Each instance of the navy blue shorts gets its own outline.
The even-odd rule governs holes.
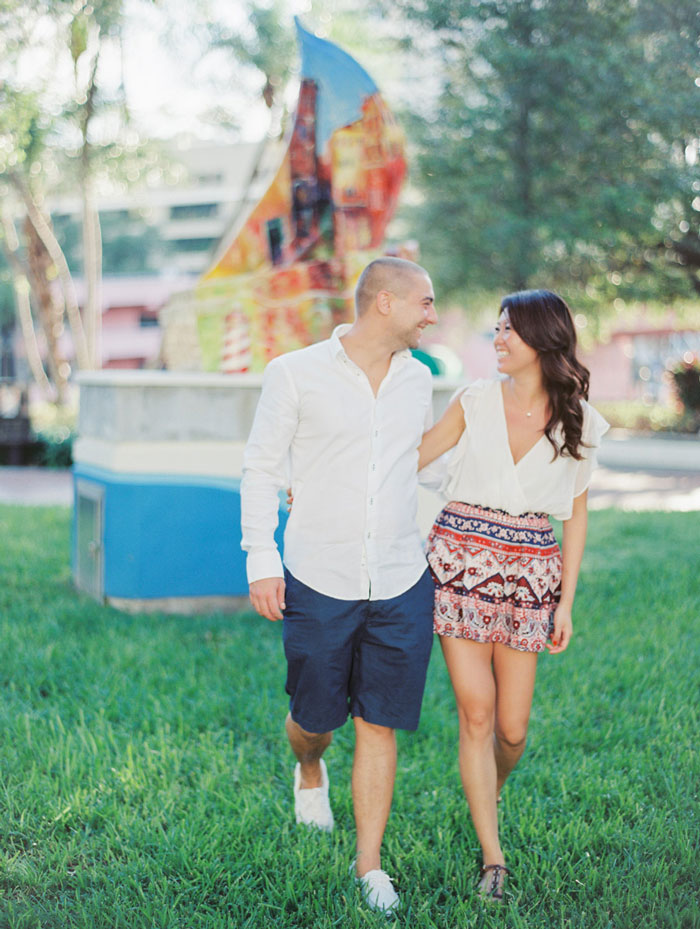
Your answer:
[[[290,697],[290,712],[293,720],[308,733],[328,732],[343,725],[349,713],[375,725],[410,730],[417,729],[433,635],[434,586],[428,569],[412,588],[391,599],[348,601],[325,596],[302,583],[285,570],[286,585],[283,636],[288,668],[286,690]]]

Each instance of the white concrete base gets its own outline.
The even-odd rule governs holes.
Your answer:
[[[130,614],[163,612],[167,614],[186,615],[205,615],[217,612],[228,613],[235,613],[244,610],[253,610],[248,597],[206,596],[199,597],[179,597],[132,599],[111,597],[106,599],[107,604],[119,610]]]

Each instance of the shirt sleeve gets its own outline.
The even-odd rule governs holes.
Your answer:
[[[460,401],[464,411],[465,417],[465,433],[470,427],[470,418],[475,412],[477,406],[489,385],[489,382],[484,379],[479,379],[464,388],[460,388],[453,396],[460,394]]]
[[[470,434],[475,416],[477,406],[481,401],[489,382],[483,379],[479,379],[464,387],[460,387],[451,398],[459,395],[461,405],[464,411],[465,427],[463,432],[455,447],[447,453],[445,475],[442,490],[445,495],[451,496],[459,486],[463,493],[462,478],[467,450],[470,440]]]
[[[583,446],[582,451],[584,458],[578,462],[574,488],[574,497],[578,496],[588,488],[593,472],[597,465],[597,450],[600,446],[603,435],[608,431],[609,425],[602,415],[589,404],[583,400],[584,410],[584,419],[582,435]]]
[[[266,577],[283,577],[282,560],[274,539],[274,534],[279,522],[279,491],[285,487],[287,480],[289,451],[298,423],[298,395],[292,378],[282,359],[274,359],[265,370],[261,395],[244,454],[241,487],[241,511],[242,547],[247,553],[246,569],[249,584]]]

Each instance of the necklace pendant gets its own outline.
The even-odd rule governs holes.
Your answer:
[[[530,410],[528,413],[527,411],[525,415],[528,417],[530,417],[532,416],[532,412]]]

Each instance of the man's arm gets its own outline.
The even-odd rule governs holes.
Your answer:
[[[272,621],[282,619],[285,588],[281,558],[274,539],[274,534],[278,524],[279,499],[277,492],[287,484],[287,467],[289,451],[298,421],[298,409],[296,388],[283,363],[278,358],[268,365],[264,375],[262,392],[249,438],[245,449],[241,487],[241,509],[242,547],[247,553],[247,574],[252,604],[256,611]]]

